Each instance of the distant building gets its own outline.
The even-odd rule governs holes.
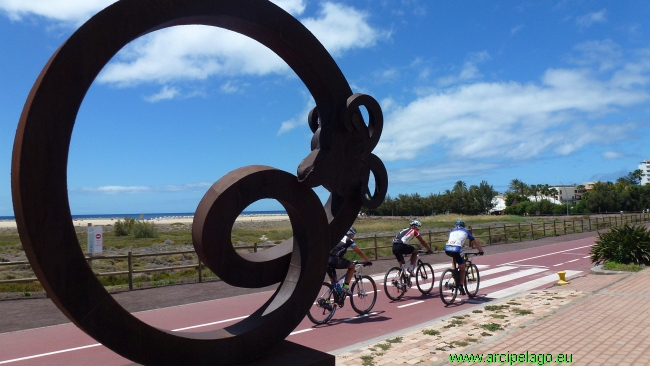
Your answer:
[[[638,169],[642,170],[642,178],[640,184],[643,185],[650,183],[650,159],[645,160],[647,161],[643,161],[639,164]]]
[[[594,181],[590,182],[583,182],[583,186],[585,187],[585,190],[589,191],[593,189],[593,185],[597,182],[593,182]]]
[[[489,211],[490,214],[502,215],[503,214],[506,207],[505,200],[505,195],[501,194],[494,197],[491,202],[493,206]]]
[[[564,204],[568,203],[573,205],[580,200],[581,196],[577,189],[577,185],[560,185],[551,187],[556,189],[558,193],[554,198],[558,201]]]

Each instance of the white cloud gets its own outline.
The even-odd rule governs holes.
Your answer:
[[[455,158],[480,158],[520,160],[534,157],[547,152],[566,155],[589,144],[620,139],[634,129],[633,125],[607,123],[605,117],[615,113],[621,108],[633,106],[650,100],[650,96],[645,87],[650,84],[650,56],[640,62],[626,64],[611,74],[610,79],[600,80],[595,74],[584,69],[550,69],[545,72],[539,83],[497,82],[491,83],[481,82],[429,92],[405,106],[396,108],[386,116],[382,138],[375,152],[386,161],[407,160],[414,159],[435,149]]]
[[[261,75],[288,71],[288,67],[279,57],[267,48],[247,37],[237,33],[215,27],[193,25],[163,29],[138,39],[118,54],[118,61],[108,64],[98,78],[98,82],[128,86],[148,82],[166,83],[181,80],[202,80],[217,74],[233,76],[238,74]]]
[[[461,179],[466,179],[470,176],[480,176],[498,167],[498,165],[493,163],[477,163],[476,161],[468,160],[466,161],[456,161],[455,164],[444,163],[436,164],[425,164],[413,167],[390,170],[388,171],[391,183],[397,184],[402,183],[409,183],[439,181],[449,179],[458,179],[458,177],[464,177]],[[473,168],[467,169],[468,165]]]
[[[172,192],[191,191],[204,190],[204,189],[212,186],[212,183],[202,182],[197,183],[191,183],[180,185],[150,186],[104,186],[92,188],[93,187],[86,187],[78,189],[70,189],[74,191],[87,194],[103,194],[107,195],[130,194],[155,193],[160,192]]]
[[[232,94],[236,93],[241,92],[246,84],[241,84],[237,82],[232,80],[229,80],[224,83],[223,83],[219,89],[224,93],[228,94]]]
[[[334,56],[340,55],[345,51],[352,48],[362,48],[369,47],[375,44],[378,39],[388,37],[389,33],[377,30],[371,27],[367,22],[368,14],[344,5],[328,2],[323,3],[319,18],[306,18],[301,21],[319,40],[330,53]]]
[[[308,125],[308,117],[309,113],[315,106],[315,101],[310,97],[308,102],[305,105],[302,111],[293,118],[282,122],[280,128],[277,133],[278,136],[285,133],[295,128],[300,126],[304,126]]]
[[[158,93],[145,98],[145,101],[146,100],[153,103],[157,102],[161,100],[171,99],[175,97],[179,94],[179,92],[178,88],[165,85],[162,88]]]
[[[603,158],[606,159],[616,159],[624,157],[624,154],[620,153],[621,152],[610,151],[606,151],[602,153]]]
[[[0,0],[0,9],[7,13],[10,19],[15,20],[20,20],[25,17],[34,15],[43,17],[60,22],[69,23],[76,25],[83,23],[93,15],[108,6],[116,2],[116,0],[18,0]]]
[[[110,5],[118,0],[10,0],[0,0],[0,10],[5,12],[11,20],[20,20],[27,16],[36,15],[56,21],[77,25],[81,24],[87,20],[93,15]],[[302,14],[305,9],[305,0],[273,0],[271,1],[292,15],[297,15]]]
[[[477,65],[491,59],[490,54],[486,51],[482,51],[480,52],[474,52],[468,54],[459,75],[452,75],[440,78],[437,81],[440,86],[447,86],[461,82],[464,82],[483,77],[479,70]]]
[[[576,18],[576,22],[580,28],[584,28],[589,27],[595,23],[603,23],[607,21],[606,13],[606,9],[603,9],[597,12],[593,12],[580,16]]]
[[[152,82],[164,84],[181,80],[203,80],[216,75],[224,76],[282,74],[289,73],[290,69],[281,58],[264,46],[245,36],[223,29],[205,26],[192,25],[165,29],[149,34],[135,41],[119,53],[116,61],[111,62],[98,77],[98,82],[113,84],[122,87]],[[367,22],[368,15],[346,6],[332,3],[324,3],[318,17],[304,19],[304,25],[317,36],[332,55],[339,55],[348,49],[372,46],[379,38],[386,35],[371,27]],[[303,2],[287,1],[285,5],[295,12]]]
[[[516,26],[510,29],[512,30],[510,31],[511,35],[513,35],[517,33],[522,29],[524,28],[524,25],[522,24],[520,24]]]
[[[610,39],[607,39],[602,41],[589,41],[578,44],[574,46],[574,49],[580,53],[579,57],[571,58],[568,61],[581,66],[587,66],[598,65],[600,71],[604,71],[613,69],[624,63],[621,47],[616,44]]]
[[[303,13],[305,9],[305,0],[270,0],[275,4],[287,12],[293,15],[299,15]]]

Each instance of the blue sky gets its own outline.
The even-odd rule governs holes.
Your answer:
[[[334,57],[354,91],[372,95],[382,105],[386,125],[375,153],[387,164],[390,194],[415,193],[426,195],[450,189],[460,179],[471,185],[486,180],[502,193],[514,177],[530,184],[580,183],[595,180],[613,180],[636,169],[640,161],[650,158],[650,17],[650,4],[646,1],[479,1],[381,0],[332,1],[274,0],[311,30]],[[183,26],[157,31],[126,46],[103,70],[84,100],[75,124],[68,163],[68,189],[72,214],[119,213],[193,212],[208,187],[229,171],[251,164],[268,165],[294,173],[301,159],[308,154],[311,133],[307,125],[307,112],[315,105],[306,88],[282,60],[256,42],[229,31],[201,26]],[[34,81],[50,56],[82,23],[114,0],[0,0],[0,173],[0,216],[13,215],[10,182],[11,153],[19,116]],[[273,200],[262,200],[248,209],[270,210],[282,208]],[[326,199],[326,191],[318,188],[319,197]]]

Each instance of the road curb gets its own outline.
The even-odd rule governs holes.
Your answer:
[[[627,274],[632,274],[637,272],[623,271],[604,270],[602,265],[599,265],[590,269],[590,274],[601,275],[608,275]]]

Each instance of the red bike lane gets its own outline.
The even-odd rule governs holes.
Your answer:
[[[383,274],[373,274],[378,290],[377,301],[369,316],[359,317],[351,308],[347,299],[343,308],[338,309],[328,324],[315,326],[306,317],[287,339],[309,347],[328,352],[359,342],[385,335],[467,309],[494,298],[502,298],[521,291],[550,287],[558,280],[557,271],[566,270],[568,279],[588,273],[592,265],[589,259],[589,246],[594,243],[595,238],[587,238],[567,242],[490,255],[489,247],[485,248],[487,255],[473,258],[473,262],[480,267],[481,281],[477,299],[468,301],[467,296],[459,296],[454,304],[446,307],[439,298],[437,280],[447,264],[434,266],[436,283],[430,295],[422,295],[414,285],[400,301],[390,301],[384,293]],[[131,362],[105,348],[70,323],[50,327],[0,334],[0,364],[41,365],[125,365]],[[250,314],[268,299],[272,291],[135,313],[134,315],[151,325],[164,329],[182,332],[198,332],[207,331],[231,325]]]

